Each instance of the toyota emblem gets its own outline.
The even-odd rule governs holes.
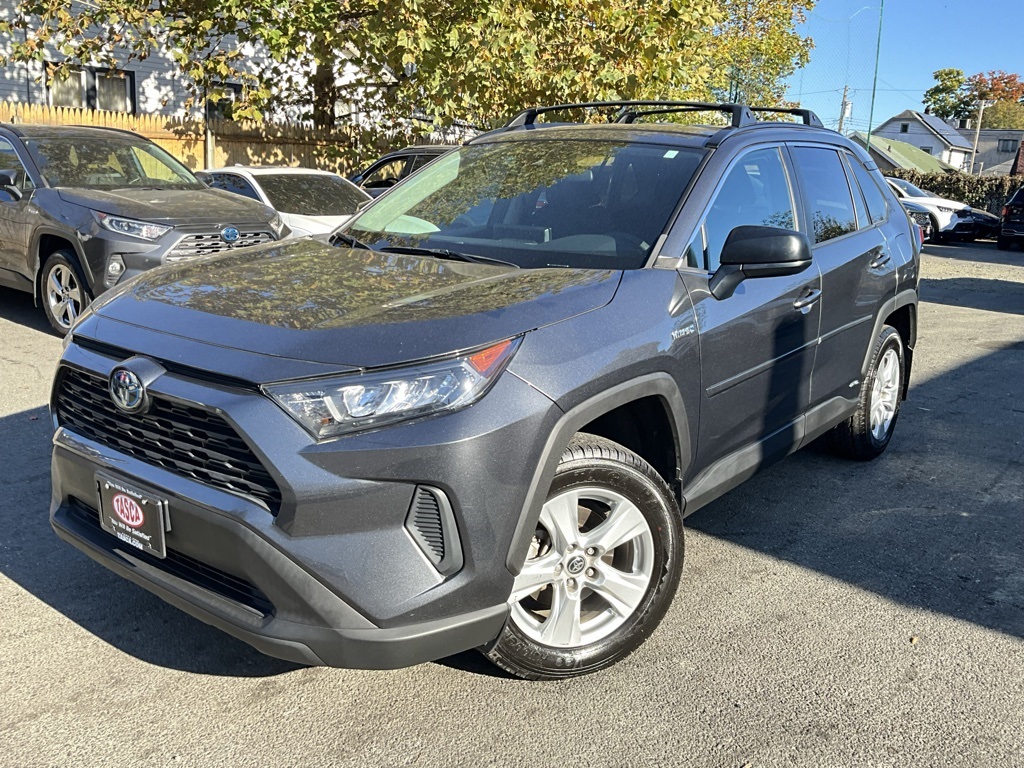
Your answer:
[[[111,373],[109,379],[109,390],[112,400],[117,408],[127,413],[138,413],[144,410],[148,401],[144,384],[134,372],[124,367],[117,367]]]
[[[240,235],[239,230],[234,227],[225,227],[221,232],[221,237],[223,241],[229,244],[233,244],[239,239]]]

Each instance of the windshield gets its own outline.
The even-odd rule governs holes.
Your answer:
[[[640,268],[646,262],[704,154],[701,150],[621,141],[537,137],[531,140],[471,145],[445,155],[388,193],[354,220],[347,232],[376,249],[397,246],[426,247],[503,260],[524,267],[562,267],[610,269]]]
[[[53,187],[74,187],[91,189],[149,188],[154,189],[201,189],[205,188],[188,169],[157,145],[119,136],[27,139],[25,143],[48,184]]]
[[[907,181],[900,179],[890,178],[890,181],[901,189],[910,196],[915,197],[920,197],[924,198],[935,197],[932,193],[924,191]]]
[[[371,198],[352,184],[337,176],[322,174],[260,174],[255,177],[274,209],[284,213],[314,216],[343,216],[355,213],[359,204]]]

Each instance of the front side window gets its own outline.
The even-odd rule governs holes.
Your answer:
[[[215,173],[210,175],[209,185],[213,188],[231,192],[262,202],[259,195],[250,183],[245,179],[237,174],[225,173]]]
[[[347,232],[376,248],[417,246],[445,249],[507,261],[522,267],[638,268],[644,265],[704,155],[704,150],[592,138],[593,133],[584,131],[564,136],[471,145],[442,156],[358,216]]]
[[[0,171],[8,173],[14,180],[14,185],[22,190],[31,190],[35,186],[29,178],[21,161],[16,152],[15,147],[7,140],[0,137]]]
[[[157,145],[118,135],[108,136],[89,136],[28,138],[25,143],[37,166],[49,185],[53,187],[76,187],[92,189],[110,189],[140,187],[155,189],[203,189],[203,185],[185,167]]]
[[[705,220],[706,268],[713,272],[719,267],[722,248],[730,232],[737,226],[750,225],[795,229],[796,223],[790,182],[778,147],[754,150],[744,156],[731,168],[717,193]]]
[[[402,176],[407,160],[406,158],[400,158],[391,161],[380,166],[365,176],[362,182],[362,186],[370,188],[382,188],[392,186],[398,182]]]
[[[359,204],[367,199],[366,194],[340,177],[326,174],[293,174],[260,174],[257,180],[272,207],[278,211],[286,213],[316,216],[341,216],[355,213]]]
[[[815,243],[821,243],[855,231],[857,227],[850,187],[839,154],[833,149],[800,146],[793,148],[793,155]]]

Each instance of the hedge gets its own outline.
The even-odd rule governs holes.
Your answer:
[[[960,172],[946,173],[921,173],[917,171],[905,169],[894,169],[886,174],[908,181],[924,190],[930,191],[941,197],[958,202],[963,202],[972,207],[998,214],[1008,198],[1018,189],[1024,186],[1024,175],[1002,176],[975,176]]]

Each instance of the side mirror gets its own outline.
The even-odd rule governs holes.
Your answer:
[[[22,200],[23,192],[16,184],[17,171],[7,170],[0,170],[0,189],[10,195],[14,201]]]
[[[812,264],[811,245],[806,235],[792,230],[770,227],[745,225],[734,228],[727,238],[722,250],[719,267],[710,280],[709,287],[712,294],[716,299],[723,300],[731,296],[742,281],[748,278],[756,278],[793,275],[801,272]]]

